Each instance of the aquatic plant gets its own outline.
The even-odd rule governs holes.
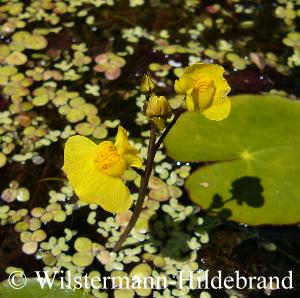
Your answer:
[[[217,215],[229,215],[218,211],[220,200],[210,200],[210,191],[221,192],[222,197],[229,197],[224,184],[230,176],[222,172],[219,178],[210,178],[195,171],[196,163],[170,159],[169,137],[156,152],[142,210],[134,227],[118,252],[111,252],[132,217],[132,209],[116,214],[109,214],[97,205],[80,201],[61,170],[63,159],[63,148],[67,139],[76,134],[87,137],[97,145],[102,141],[112,141],[118,125],[122,124],[129,132],[130,144],[138,151],[142,160],[147,160],[150,131],[149,121],[155,124],[158,137],[174,118],[161,117],[163,111],[169,111],[168,103],[174,113],[186,105],[185,97],[174,93],[174,80],[182,77],[185,65],[217,63],[223,66],[233,93],[267,93],[293,98],[298,92],[296,76],[300,60],[297,37],[299,11],[296,1],[225,1],[219,4],[210,4],[200,0],[170,1],[120,1],[116,0],[36,1],[3,0],[0,6],[1,23],[0,28],[0,168],[1,174],[0,207],[1,243],[0,252],[2,268],[0,275],[3,280],[16,269],[27,274],[35,270],[46,269],[50,277],[55,277],[55,271],[62,271],[61,277],[66,278],[68,269],[75,278],[82,279],[86,272],[89,277],[129,274],[134,267],[146,262],[151,268],[151,276],[165,276],[169,279],[180,270],[232,268],[241,269],[231,260],[245,261],[255,276],[260,269],[265,272],[284,271],[280,264],[293,265],[286,256],[273,243],[261,238],[260,232],[251,233],[258,251],[247,249],[247,254],[263,255],[269,248],[267,258],[246,260],[239,254],[250,229],[231,224],[240,231],[238,238],[229,231],[214,241],[215,232],[224,228]],[[228,118],[220,123],[208,121],[223,128],[204,136],[202,124],[191,137],[204,138],[199,153],[195,160],[208,163],[207,170],[212,167],[203,154],[210,151],[216,154],[212,158],[225,158],[223,148],[228,139],[220,144],[215,138],[224,135],[223,126],[233,117],[232,112]],[[189,289],[187,282],[182,290],[173,287],[141,293],[92,289],[85,290],[94,297],[146,295],[156,297],[198,296],[211,297],[207,291],[196,292]],[[144,169],[127,168],[120,179],[130,191],[132,207],[136,204]],[[58,292],[53,288],[53,296],[84,295],[81,291]],[[148,84],[141,95],[139,83],[144,73],[148,73]],[[30,278],[27,290],[35,290],[34,296],[39,296],[38,285]],[[47,238],[41,241],[31,236],[37,230],[44,230]],[[76,251],[81,238],[86,239],[88,250]],[[233,214],[249,207],[243,200],[241,205],[233,206]],[[241,125],[236,123],[232,129],[225,130],[228,138]],[[205,202],[214,203],[206,214],[198,205],[206,207]],[[213,140],[216,149],[207,148],[206,137]],[[9,297],[2,287],[7,287],[7,281],[0,285],[0,294]],[[206,121],[198,112],[194,125],[198,127],[198,121]],[[227,249],[223,239],[228,239],[233,249]],[[226,292],[223,296],[245,294],[240,292]],[[281,219],[288,220],[290,212],[285,212]],[[297,202],[292,193],[288,202]],[[153,92],[147,116],[145,111]],[[163,109],[156,109],[159,102],[163,103]],[[178,130],[175,125],[168,137]],[[279,208],[274,204],[270,215]],[[201,197],[194,194],[194,188],[201,193]],[[296,126],[290,130],[297,136]],[[274,154],[282,156],[278,147]],[[292,244],[287,250],[293,255]],[[95,58],[103,55],[98,64]],[[32,296],[25,290],[24,297]],[[177,143],[190,144],[185,140]],[[296,163],[289,160],[285,165]],[[249,160],[251,166],[257,161]],[[248,115],[248,110],[239,113]],[[178,125],[185,119],[181,116]],[[234,151],[239,159],[239,151]],[[285,194],[283,189],[278,196]],[[17,294],[23,296],[20,289]]]
[[[221,66],[215,65],[195,64],[185,69],[183,75],[175,83],[175,91],[179,94],[184,94],[187,108],[190,111],[196,111],[203,114],[207,119],[220,121],[228,117],[231,107],[231,103],[227,95],[230,91],[230,88],[227,82],[223,77],[224,70]]]
[[[98,146],[85,137],[81,136],[73,136],[68,139],[65,147],[64,164],[63,169],[66,173],[76,193],[81,200],[87,203],[97,204],[109,212],[121,212],[128,209],[131,204],[129,190],[122,181],[121,178],[126,168],[131,167],[141,168],[142,162],[138,155],[138,151],[128,143],[127,132],[123,127],[119,126],[115,144],[109,141],[101,142]]]
[[[126,60],[123,58],[118,56],[111,52],[107,52],[107,53],[97,55],[95,58],[95,61],[97,64],[94,68],[95,71],[100,72],[104,72],[107,79],[112,80],[116,80],[121,74],[121,68],[126,64]]]
[[[128,143],[126,130],[119,126],[115,144],[108,141],[102,142],[97,146],[85,137],[79,136],[72,136],[66,142],[64,154],[64,169],[78,197],[84,202],[97,204],[106,210],[112,212],[121,212],[127,210],[131,205],[129,190],[122,182],[121,177],[127,167],[141,168],[142,163],[137,150]],[[231,105],[227,95],[231,89],[223,76],[224,70],[221,66],[215,65],[196,64],[187,68],[174,86],[177,93],[185,96],[187,110],[197,111],[205,115],[208,119],[220,121],[228,116]],[[134,211],[122,235],[114,247],[114,251],[118,251],[139,218],[147,191],[149,181],[156,153],[164,139],[185,109],[181,108],[176,111],[172,121],[168,124],[166,120],[172,115],[172,109],[165,96],[158,96],[154,94],[155,84],[149,76],[144,76],[140,90],[147,95],[148,99],[145,103],[144,110],[151,127],[145,170],[141,172],[141,180],[139,193]],[[156,141],[159,131],[163,131],[160,138]]]

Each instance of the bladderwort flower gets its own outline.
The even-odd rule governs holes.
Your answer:
[[[227,82],[223,77],[224,69],[221,65],[196,63],[196,64],[186,68],[183,74],[175,83],[174,87],[177,94],[185,95],[186,107],[190,111],[202,113],[207,119],[219,121],[228,117],[231,109],[231,102],[227,95],[231,89]]]
[[[138,152],[128,141],[127,131],[119,125],[115,143],[108,141],[104,141],[97,145],[86,137],[78,135],[70,137],[66,143],[64,151],[64,164],[63,168],[76,194],[81,201],[91,204],[95,204],[99,205],[108,212],[119,213],[129,209],[131,203],[130,192],[122,180],[122,176],[128,167],[133,167],[142,168],[142,161],[139,156]]]

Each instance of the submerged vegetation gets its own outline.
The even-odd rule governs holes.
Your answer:
[[[35,270],[47,270],[50,275],[57,271],[60,278],[67,278],[66,271],[79,278],[101,276],[163,276],[172,281],[178,271],[210,270],[212,275],[220,269],[229,274],[237,270],[247,275],[285,276],[288,270],[294,270],[294,287],[300,286],[296,269],[300,262],[296,254],[299,249],[299,232],[296,226],[284,227],[249,227],[264,224],[295,224],[299,222],[299,121],[299,69],[300,63],[299,0],[260,1],[136,0],[31,0],[25,1],[11,0],[0,3],[0,224],[0,276],[2,281],[17,270],[33,278]],[[128,200],[123,212],[111,215],[92,201],[78,200],[79,193],[63,172],[63,149],[75,135],[89,144],[108,144],[123,154],[130,146],[131,159],[117,172]],[[261,297],[271,294],[278,297],[293,297],[295,290],[284,292],[268,288],[263,291],[232,290],[191,290],[187,282],[181,290],[172,285],[167,289],[87,289],[85,294],[94,297],[232,297]],[[158,135],[172,121],[171,110],[178,110],[186,104],[187,109],[199,113],[184,113],[163,143],[158,144],[144,204],[136,224],[118,252],[112,250],[134,214],[128,202],[136,204],[141,183],[140,172],[127,167],[134,164],[138,169],[147,158],[150,134],[149,119],[156,125]],[[193,86],[190,70],[199,63],[223,65],[229,86],[218,81],[205,79]],[[226,96],[231,86],[230,100],[226,100],[226,109],[219,113],[214,110],[218,103],[210,98],[217,92]],[[41,295],[34,281],[30,281],[24,297]],[[128,137],[122,127],[126,128],[130,142],[117,147],[118,139]],[[0,296],[8,289],[4,281],[0,286]],[[231,101],[232,109],[228,119],[220,122],[209,121],[227,118]],[[62,295],[83,295],[78,291],[66,292]],[[120,135],[112,144],[118,127]],[[63,296],[53,290],[49,295]],[[149,97],[155,85],[155,95]],[[252,95],[233,96],[243,93]],[[157,110],[157,104],[164,107]],[[203,273],[198,272],[195,279]]]

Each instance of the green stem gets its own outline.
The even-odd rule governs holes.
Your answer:
[[[134,226],[135,225],[142,210],[143,205],[147,190],[149,180],[152,170],[156,151],[155,148],[155,144],[157,132],[155,125],[151,122],[151,127],[149,143],[147,160],[146,165],[144,176],[142,177],[141,184],[137,201],[131,218],[123,233],[120,237],[113,249],[114,252],[119,251],[123,243],[126,239]]]
[[[157,151],[162,143],[164,139],[176,122],[182,113],[186,111],[185,109],[178,109],[175,114],[173,119],[172,120],[168,125],[163,132],[155,145],[155,150]]]
[[[133,168],[133,169],[136,173],[142,177],[145,175],[145,171],[141,169],[137,168]]]
[[[163,132],[157,142],[156,141],[157,133],[157,129],[153,123],[151,123],[151,127],[149,143],[147,158],[146,167],[142,177],[141,183],[139,191],[138,199],[129,222],[124,231],[115,245],[113,249],[114,253],[115,252],[119,251],[123,243],[126,239],[136,223],[142,210],[143,205],[147,191],[149,179],[153,168],[154,161],[155,155],[160,146],[164,139],[176,122],[180,116],[186,109],[177,110],[173,119],[168,125]]]

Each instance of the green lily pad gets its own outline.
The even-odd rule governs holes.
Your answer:
[[[227,219],[254,225],[267,224],[292,224],[300,221],[300,199],[299,195],[300,157],[300,106],[299,102],[272,95],[258,96],[243,95],[232,98],[232,111],[228,119],[220,122],[210,121],[195,113],[185,113],[178,121],[166,139],[165,143],[169,155],[176,160],[192,162],[214,162],[194,172],[187,180],[186,187],[192,200],[206,209],[212,214],[216,214]]]
[[[92,296],[82,290],[74,290],[62,289],[59,281],[55,281],[50,290],[46,283],[43,290],[36,278],[28,278],[26,284],[23,288],[17,289],[13,289],[10,285],[7,280],[0,283],[0,297],[11,298],[16,298],[14,297],[23,298],[33,297],[54,298],[58,297],[71,298],[91,298]],[[52,279],[50,276],[50,282]],[[21,285],[21,279],[19,283]]]

